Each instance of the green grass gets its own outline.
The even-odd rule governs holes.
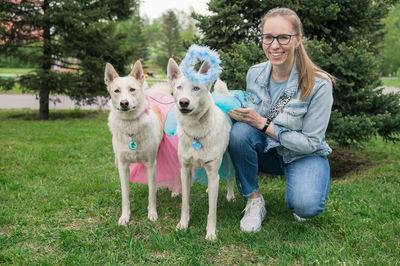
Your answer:
[[[400,88],[400,79],[398,78],[393,78],[389,79],[388,78],[384,79],[381,79],[381,80],[383,84],[383,86],[387,86],[392,87]]]
[[[0,74],[9,74],[18,75],[27,74],[33,71],[35,69],[31,68],[0,68]]]
[[[171,198],[170,192],[164,189],[157,191],[159,220],[153,223],[147,220],[147,186],[137,184],[131,184],[131,221],[127,227],[118,227],[117,222],[121,211],[119,178],[114,164],[110,133],[107,127],[107,112],[62,111],[52,112],[49,121],[36,121],[37,111],[0,111],[0,265],[16,264],[89,265],[142,264],[221,265],[244,264],[364,264],[380,265],[398,264],[400,260],[400,175],[400,144],[386,143],[378,138],[366,143],[362,149],[346,150],[347,154],[352,154],[368,159],[372,164],[358,168],[339,179],[333,179],[326,205],[326,211],[312,220],[304,223],[296,222],[284,203],[285,181],[279,178],[260,180],[260,187],[265,199],[268,214],[259,233],[251,234],[240,232],[239,223],[245,203],[235,189],[237,201],[230,203],[225,200],[225,183],[221,184],[218,203],[217,242],[207,242],[205,237],[208,203],[204,185],[194,185],[191,192],[191,219],[188,231],[175,232],[175,227],[179,220],[181,197]]]

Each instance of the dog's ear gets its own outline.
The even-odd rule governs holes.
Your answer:
[[[144,81],[144,71],[141,63],[140,60],[137,60],[134,65],[130,74],[129,75],[138,81],[139,81],[140,85],[143,85]]]
[[[106,63],[105,72],[105,76],[104,80],[106,85],[108,86],[115,78],[119,77],[118,73],[116,72],[114,68],[110,63]]]
[[[168,62],[167,71],[167,77],[170,84],[173,84],[176,79],[180,77],[181,73],[181,70],[180,70],[178,65],[173,58],[170,58]]]
[[[205,61],[204,61],[201,66],[198,72],[201,74],[207,74],[208,70],[210,69],[210,65]]]

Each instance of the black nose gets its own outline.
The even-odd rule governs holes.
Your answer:
[[[122,108],[127,108],[129,106],[129,102],[126,100],[121,100],[120,105]]]
[[[183,98],[179,100],[179,105],[183,108],[184,108],[188,107],[190,102],[189,99],[185,98]]]

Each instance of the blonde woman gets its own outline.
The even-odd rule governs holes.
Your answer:
[[[246,108],[237,108],[229,112],[230,116],[237,121],[232,128],[230,138],[229,150],[236,172],[239,191],[248,199],[244,215],[240,222],[241,230],[247,232],[258,232],[266,213],[265,202],[259,190],[258,177],[259,172],[286,176],[286,192],[285,199],[288,207],[298,221],[303,221],[323,212],[330,182],[330,170],[327,155],[331,153],[331,149],[325,140],[325,133],[329,122],[333,100],[332,93],[332,76],[319,68],[310,60],[302,43],[303,32],[301,21],[295,12],[286,8],[275,8],[266,13],[260,24],[262,46],[268,61],[251,67],[247,73]]]

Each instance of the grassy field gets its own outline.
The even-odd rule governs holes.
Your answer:
[[[381,79],[383,86],[384,86],[400,88],[400,79],[398,78],[383,78]]]
[[[35,69],[29,68],[0,68],[0,74],[4,74],[18,75],[27,74],[33,71]]]
[[[242,233],[239,228],[239,223],[245,203],[235,189],[237,200],[231,203],[225,200],[225,183],[220,186],[217,220],[217,242],[205,241],[205,234],[208,205],[204,185],[193,185],[191,196],[191,219],[188,231],[175,232],[175,227],[179,220],[181,197],[171,198],[170,192],[164,189],[157,191],[159,220],[153,223],[147,220],[147,186],[137,184],[131,184],[131,221],[127,227],[119,227],[117,223],[121,209],[120,188],[117,170],[114,166],[110,132],[107,127],[107,112],[61,111],[51,112],[50,121],[36,121],[37,111],[0,111],[0,265],[21,264],[25,265],[38,264],[65,265],[138,264],[221,265],[244,264],[398,264],[400,260],[400,175],[400,144],[386,143],[379,138],[373,139],[362,147],[340,151],[332,164],[341,167],[335,160],[341,160],[352,171],[332,178],[331,188],[324,213],[309,222],[297,223],[284,202],[285,180],[280,178],[265,178],[259,181],[268,212],[261,231],[256,234]]]

